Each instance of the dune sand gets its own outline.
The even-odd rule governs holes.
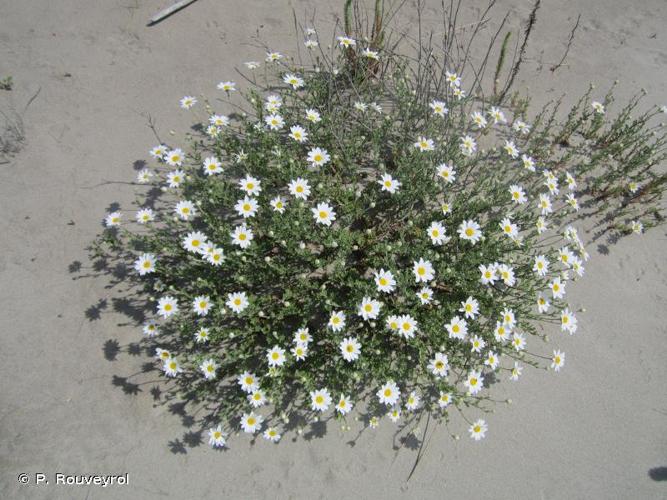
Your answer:
[[[285,437],[280,446],[239,436],[230,441],[231,450],[219,453],[199,444],[173,406],[154,403],[150,383],[139,386],[136,395],[120,378],[140,371],[146,356],[109,352],[115,341],[122,347],[140,339],[141,332],[123,312],[126,308],[113,289],[104,288],[112,279],[93,270],[84,249],[100,229],[100,220],[113,201],[128,209],[133,198],[134,162],[145,158],[156,138],[146,124],[150,113],[163,137],[188,125],[176,102],[185,94],[214,94],[216,81],[237,78],[233,66],[264,55],[250,37],[256,31],[277,50],[290,51],[295,47],[290,9],[316,15],[319,25],[329,29],[341,2],[316,1],[200,0],[156,27],[145,27],[148,18],[171,0],[0,1],[0,78],[12,74],[16,86],[11,92],[0,90],[0,110],[22,114],[25,138],[22,151],[0,167],[0,306],[0,402],[0,498],[8,498],[455,498],[666,498],[667,494],[667,382],[665,243],[664,227],[605,248],[592,244],[586,279],[571,288],[572,304],[588,308],[574,338],[554,332],[554,344],[567,352],[567,365],[560,374],[527,369],[519,384],[503,383],[494,388],[497,399],[512,398],[513,405],[499,404],[486,439],[476,444],[467,438],[463,423],[455,417],[449,429],[437,428],[411,481],[405,482],[416,457],[413,440],[395,442],[393,426],[386,420],[374,431],[345,434],[331,423],[323,436]],[[594,81],[603,89],[617,77],[619,103],[644,86],[652,103],[667,104],[667,5],[663,0],[544,2],[519,86],[535,91],[537,104],[566,93],[571,100]],[[54,474],[129,474],[128,486],[54,486]],[[580,29],[565,66],[552,74],[546,69],[560,58],[576,14],[582,13]],[[529,2],[501,0],[494,11],[511,11],[513,27],[530,12]],[[417,17],[410,3],[398,23],[409,27]],[[51,485],[33,485],[36,472],[46,473]],[[440,9],[438,0],[426,4],[429,17]],[[30,473],[31,484],[18,483],[19,473]],[[465,12],[478,10],[476,1]]]

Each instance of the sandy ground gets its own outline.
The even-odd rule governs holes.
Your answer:
[[[213,93],[216,81],[236,78],[233,66],[264,54],[249,39],[256,30],[279,51],[294,48],[290,8],[316,14],[322,25],[329,25],[338,9],[326,1],[201,0],[157,27],[145,28],[146,20],[170,0],[0,0],[0,76],[14,76],[14,91],[0,91],[0,110],[23,112],[26,140],[24,149],[8,164],[0,164],[0,336],[0,498],[440,498],[667,498],[667,382],[665,240],[664,227],[641,237],[626,238],[602,255],[592,246],[587,278],[570,290],[573,304],[587,306],[575,338],[557,337],[557,345],[567,352],[567,368],[559,375],[528,369],[519,384],[496,386],[497,398],[514,400],[488,419],[492,429],[481,444],[469,440],[460,421],[436,430],[413,478],[405,482],[417,454],[408,446],[394,446],[392,425],[385,421],[376,431],[364,432],[353,447],[348,443],[357,433],[344,435],[331,424],[323,437],[293,440],[288,436],[278,447],[261,440],[253,445],[243,436],[232,439],[231,450],[221,453],[187,439],[187,428],[169,407],[153,403],[148,383],[135,395],[127,394],[112,380],[140,371],[147,358],[122,354],[114,362],[105,359],[104,344],[111,339],[124,346],[139,339],[141,333],[114,305],[114,291],[105,288],[109,277],[95,275],[83,249],[100,229],[100,221],[112,201],[128,207],[133,198],[133,162],[145,158],[155,139],[146,124],[149,112],[162,134],[187,124],[176,104],[183,94]],[[644,86],[653,102],[667,105],[667,4],[662,0],[598,0],[544,2],[521,86],[530,85],[543,101],[563,94],[578,95],[592,80],[603,86],[620,78],[619,99]],[[57,472],[73,474],[129,474],[129,485],[105,488],[55,486],[53,476]],[[565,67],[553,74],[537,70],[559,60],[569,28],[580,11],[582,25]],[[528,1],[502,0],[496,12],[512,11],[514,22],[529,11]],[[35,472],[47,473],[50,485],[33,485]],[[409,5],[399,23],[408,26],[416,17]],[[18,484],[18,473],[30,473],[32,484]],[[427,2],[427,14],[432,15],[440,2]],[[459,442],[448,437],[451,432],[465,435]],[[39,91],[24,114],[24,105]]]

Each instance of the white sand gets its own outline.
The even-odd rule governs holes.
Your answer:
[[[108,205],[115,200],[128,209],[133,198],[133,161],[144,159],[155,140],[142,114],[151,113],[164,137],[169,129],[183,130],[188,123],[176,101],[186,93],[214,95],[216,81],[237,78],[232,65],[262,57],[263,51],[248,44],[255,28],[280,51],[294,48],[290,9],[316,11],[324,26],[340,8],[325,1],[201,0],[156,27],[145,28],[146,20],[171,0],[0,0],[0,78],[11,73],[16,83],[13,92],[0,91],[0,110],[21,109],[38,88],[42,90],[25,114],[26,147],[10,164],[0,165],[0,307],[0,461],[0,498],[446,498],[666,498],[667,483],[652,480],[649,470],[667,466],[667,383],[665,228],[622,240],[604,257],[592,246],[587,278],[570,290],[572,304],[588,308],[580,317],[580,331],[572,339],[554,331],[554,344],[567,352],[567,365],[561,374],[526,369],[521,383],[497,385],[494,395],[515,401],[490,416],[488,438],[478,444],[468,439],[461,421],[455,417],[450,431],[464,435],[454,442],[445,428],[437,429],[412,480],[404,482],[416,457],[414,450],[392,448],[393,426],[385,419],[378,430],[364,432],[353,448],[346,443],[357,434],[343,435],[331,424],[325,437],[293,442],[291,434],[278,446],[260,440],[253,446],[245,436],[232,438],[228,452],[214,452],[205,444],[173,454],[168,443],[188,431],[166,406],[154,405],[148,383],[138,395],[126,395],[111,379],[140,371],[146,357],[120,354],[115,362],[106,361],[102,346],[111,338],[123,345],[139,340],[141,333],[124,315],[113,311],[115,292],[105,289],[106,278],[94,279],[84,248],[97,232]],[[643,85],[654,102],[667,105],[667,5],[663,0],[544,1],[521,85],[530,84],[542,101],[566,93],[577,97],[592,80],[603,88],[619,77],[619,103]],[[55,474],[130,474],[130,486],[106,488],[20,485],[16,478],[21,472]],[[535,81],[539,60],[547,67],[559,59],[576,13],[582,12],[581,28],[566,67],[551,75],[547,70]],[[530,3],[506,0],[495,10],[526,17]],[[99,320],[89,321],[83,312],[98,301],[107,301]],[[67,272],[73,260],[84,263],[81,272]],[[401,25],[413,18],[408,6]]]

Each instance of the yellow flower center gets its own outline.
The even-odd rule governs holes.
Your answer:
[[[425,268],[423,267],[419,267],[417,271],[420,276],[423,276],[426,272]]]
[[[234,298],[234,304],[237,306],[241,305],[241,300],[240,298],[236,298],[235,300]]]
[[[250,427],[251,426],[255,425],[256,421],[255,418],[251,417],[247,419],[247,423]]]
[[[390,397],[392,393],[391,389],[387,388],[386,390],[385,388],[384,395],[386,397]]]
[[[327,218],[328,214],[326,211],[320,211],[319,213],[319,217],[322,219]]]
[[[473,236],[474,232],[475,231],[471,228],[466,228],[465,232],[466,236],[471,237]]]
[[[324,397],[321,395],[317,395],[315,399],[315,402],[318,404],[322,404],[324,401]]]
[[[245,233],[240,233],[238,237],[242,241],[246,240],[247,236]]]
[[[370,304],[366,304],[364,307],[365,311],[367,312],[371,312],[372,310],[372,305]]]
[[[352,353],[354,349],[352,345],[348,344],[346,348],[346,349],[348,353]]]
[[[477,385],[478,381],[478,379],[473,377],[473,378],[470,379],[470,385],[473,386]]]
[[[199,303],[199,307],[202,309],[206,308],[207,304],[208,303],[204,301],[200,301]]]

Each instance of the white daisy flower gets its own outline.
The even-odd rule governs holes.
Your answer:
[[[288,73],[286,74],[285,74],[283,78],[283,82],[287,84],[292,86],[293,89],[298,89],[304,86],[304,80],[295,74]]]
[[[516,158],[519,156],[520,152],[516,146],[513,141],[505,141],[503,148],[508,155],[512,158]]]
[[[552,360],[551,367],[554,371],[558,372],[563,367],[565,359],[565,354],[559,350],[554,350]]]
[[[162,144],[159,145],[154,147],[149,151],[150,155],[155,158],[159,160],[163,160],[168,150],[166,146]]]
[[[235,292],[228,294],[228,298],[226,304],[234,313],[239,314],[243,312],[249,305],[249,301],[245,292]]]
[[[312,337],[310,333],[309,334],[309,329],[304,327],[305,328],[300,328],[295,332],[293,341],[297,344],[308,345],[312,341]]]
[[[226,444],[226,440],[224,434],[223,434],[221,425],[218,425],[217,427],[209,429],[209,445],[213,447],[224,447]]]
[[[307,142],[308,132],[302,127],[298,125],[290,127],[290,137],[296,141],[300,143]]]
[[[433,374],[437,377],[447,377],[449,368],[448,358],[446,354],[442,353],[436,353],[434,358],[430,362],[427,368]]]
[[[285,350],[277,346],[275,346],[267,351],[267,358],[269,367],[278,367],[283,366],[286,361]]]
[[[299,343],[293,347],[290,351],[296,360],[297,361],[301,361],[305,359],[307,357],[308,353],[308,345]]]
[[[140,276],[146,275],[155,271],[155,267],[156,259],[155,255],[150,253],[144,253],[138,257],[134,264],[134,268]]]
[[[272,130],[280,130],[284,125],[284,119],[279,115],[274,113],[269,115],[264,118],[264,120],[268,127]]]
[[[240,225],[241,226],[236,226],[231,234],[232,243],[239,246],[243,249],[245,249],[249,247],[254,237],[253,231],[244,224]]]
[[[143,334],[150,338],[157,336],[160,332],[158,323],[154,320],[148,320],[143,326]]]
[[[212,306],[211,301],[209,297],[204,295],[194,297],[192,304],[193,312],[200,316],[206,316],[210,310]]]
[[[517,352],[519,352],[525,349],[526,342],[525,337],[524,335],[517,332],[515,332],[512,336],[512,345]]]
[[[479,313],[479,303],[477,300],[470,296],[463,302],[461,302],[461,307],[459,311],[464,313],[465,318],[470,319],[474,319]]]
[[[454,316],[450,321],[445,327],[448,332],[449,338],[454,338],[462,340],[466,337],[467,333],[467,322],[463,319],[458,316]]]
[[[401,410],[399,406],[394,406],[394,407],[390,409],[387,415],[392,422],[397,424],[400,420],[401,414]]]
[[[331,226],[336,219],[336,214],[332,207],[328,203],[324,202],[322,203],[318,203],[316,207],[311,209],[314,218],[316,223],[328,226]]]
[[[172,316],[178,312],[178,304],[176,299],[171,296],[163,296],[158,301],[157,313],[165,319]]]
[[[184,372],[182,368],[175,357],[172,357],[164,361],[163,370],[166,376],[171,377],[176,377],[179,373]]]
[[[395,194],[398,190],[401,184],[398,180],[392,178],[391,174],[384,173],[378,183],[382,186],[380,190],[388,192],[391,194]]]
[[[271,207],[272,206],[273,210],[282,214],[285,210],[285,208],[287,204],[285,200],[281,197],[278,196],[278,197],[273,198],[270,202]]]
[[[311,189],[308,181],[299,177],[297,179],[290,181],[288,186],[290,194],[299,199],[307,200],[307,199],[311,192]]]
[[[521,375],[523,370],[523,368],[519,363],[515,361],[514,364],[513,368],[511,369],[511,373],[509,379],[513,381],[517,381]]]
[[[520,133],[524,135],[528,134],[530,131],[530,126],[524,122],[520,120],[517,120],[513,123],[512,128],[513,130]]]
[[[461,80],[459,76],[454,72],[445,71],[447,72],[445,74],[447,82],[449,83],[450,87],[460,87],[461,83]]]
[[[218,89],[227,92],[231,92],[236,91],[236,83],[231,81],[226,81],[218,83],[217,88]]]
[[[485,437],[485,433],[486,433],[488,429],[487,425],[485,421],[481,419],[479,419],[472,424],[469,428],[469,432],[472,439],[478,441]]]
[[[182,170],[175,170],[167,174],[167,183],[170,188],[178,188],[184,180],[185,174]]]
[[[353,105],[354,109],[363,113],[363,112],[367,111],[368,107],[369,106],[365,103],[358,101],[356,101]]]
[[[406,403],[406,409],[410,411],[413,411],[419,408],[421,401],[419,394],[415,391],[411,391],[411,392],[408,396]]]
[[[433,280],[435,276],[435,272],[433,267],[430,261],[426,261],[422,258],[419,259],[421,260],[413,262],[413,272],[415,276],[415,280],[417,283],[422,282],[427,283]]]
[[[143,169],[137,173],[137,183],[141,184],[145,184],[148,183],[153,176],[153,174],[150,170],[146,169]]]
[[[105,219],[105,225],[108,227],[116,227],[120,225],[122,217],[122,214],[119,212],[112,212],[107,215]]]
[[[197,231],[195,232],[191,232],[186,235],[183,240],[182,243],[183,248],[191,252],[200,254],[203,253],[205,245],[207,244],[207,238],[205,234],[201,232]]]
[[[595,113],[601,115],[605,113],[605,108],[603,104],[599,102],[595,101],[594,100],[591,104],[591,105]]]
[[[158,347],[157,349],[156,347],[156,358],[162,361],[167,361],[165,360],[171,359],[172,355],[171,355],[170,351],[166,350],[167,349],[162,349]]]
[[[184,96],[180,101],[180,107],[184,109],[190,109],[197,103],[197,99],[195,97],[191,96]]]
[[[460,138],[460,149],[463,155],[470,157],[475,153],[477,149],[477,145],[474,139],[467,135]]]
[[[443,409],[450,405],[453,401],[453,397],[451,393],[449,392],[440,391],[438,400],[438,404],[441,409]]]
[[[430,225],[427,230],[428,233],[431,240],[434,245],[442,245],[448,242],[450,239],[446,234],[446,230],[444,226],[441,222],[434,221]]]
[[[480,372],[475,370],[471,370],[468,375],[464,383],[468,391],[473,396],[483,389],[483,383],[484,379]]]
[[[252,217],[256,215],[258,204],[256,199],[245,196],[242,200],[238,200],[234,207],[238,214],[244,218]]]
[[[549,300],[545,297],[544,297],[542,293],[539,293],[538,296],[537,300],[538,312],[540,313],[544,313],[548,312],[550,305],[550,304]]]
[[[461,239],[471,241],[473,245],[481,239],[482,235],[479,224],[473,220],[466,220],[461,223],[458,229],[458,233]]]
[[[346,395],[342,393],[336,405],[336,411],[342,415],[346,415],[352,410],[353,406],[349,396]]]
[[[503,124],[507,122],[507,121],[504,114],[499,108],[495,107],[491,107],[490,110],[489,114],[492,118],[494,120],[494,124],[503,123]]]
[[[549,266],[549,260],[543,255],[539,255],[535,257],[533,269],[539,276],[545,277],[548,272]]]
[[[571,335],[576,332],[578,327],[577,320],[576,316],[568,309],[570,308],[565,308],[561,313],[561,331],[568,331]]]
[[[429,106],[433,111],[434,114],[444,118],[448,113],[449,111],[447,107],[445,102],[434,100],[429,105]]]
[[[401,393],[397,385],[392,381],[387,381],[376,393],[381,404],[384,404],[388,406],[392,406],[395,405],[399,398]]]
[[[478,335],[474,335],[470,340],[471,346],[471,352],[478,353],[480,353],[482,349],[486,346],[486,343],[483,338],[479,337]]]
[[[357,339],[353,337],[348,337],[343,339],[339,345],[339,348],[344,359],[349,362],[357,360],[359,358],[361,350],[361,345]]]
[[[472,113],[471,117],[473,122],[477,127],[478,129],[482,129],[486,127],[487,125],[487,121],[485,117],[480,112],[476,111]]]
[[[365,48],[362,52],[362,55],[367,58],[375,60],[379,60],[379,55],[378,51],[374,51],[369,48]]]
[[[208,328],[204,327],[200,327],[195,333],[194,338],[195,336],[195,341],[198,343],[204,343],[208,342],[210,336],[210,332]]]
[[[310,392],[311,402],[311,409],[314,411],[324,412],[328,409],[332,402],[331,396],[327,388],[323,388]]]
[[[375,283],[379,292],[390,293],[394,291],[396,286],[396,282],[393,275],[390,271],[385,271],[384,269],[380,269],[379,271],[374,273],[375,279]]]
[[[364,297],[361,303],[358,308],[358,315],[362,316],[363,319],[367,321],[371,319],[377,319],[382,305],[380,302],[369,297]]]
[[[282,59],[283,55],[278,52],[267,52],[266,55],[266,62],[276,62]]]
[[[174,209],[176,213],[182,220],[187,221],[197,216],[197,210],[192,202],[188,200],[182,200],[177,203]]]
[[[531,157],[527,155],[523,154],[521,157],[524,169],[528,170],[529,171],[534,172],[536,171],[534,159]]]
[[[556,277],[550,284],[549,287],[551,288],[552,294],[555,299],[560,299],[564,297],[565,293],[565,289],[566,283],[562,282],[561,281],[560,277]]]
[[[507,325],[502,322],[498,321],[494,330],[494,339],[500,343],[504,343],[509,340],[510,333],[510,329]]]
[[[307,159],[311,164],[312,166],[319,167],[324,165],[330,161],[330,157],[327,151],[321,148],[316,147],[310,150],[308,154]]]
[[[338,36],[337,39],[340,47],[345,49],[356,46],[356,42],[354,39],[344,36]]]
[[[483,285],[492,284],[498,279],[496,266],[492,264],[488,266],[482,265],[478,266],[481,273],[481,277],[480,280]]]
[[[424,152],[433,151],[435,148],[435,144],[433,140],[422,136],[420,136],[414,144],[414,147],[418,149],[419,151]]]
[[[261,181],[249,175],[245,175],[247,176],[239,181],[239,188],[245,192],[249,196],[257,196],[262,190],[261,185]]]
[[[511,185],[509,189],[512,199],[515,203],[519,204],[523,204],[528,200],[522,187],[518,185]]]
[[[328,323],[328,327],[330,328],[335,332],[341,331],[345,326],[346,317],[343,311],[334,311],[330,316]]]
[[[275,428],[271,427],[269,427],[264,431],[263,436],[266,440],[276,443],[280,440],[281,436]]]
[[[270,95],[266,97],[266,101],[264,105],[265,109],[271,113],[275,113],[282,105],[282,98],[278,95]]]
[[[317,123],[321,121],[321,117],[319,112],[317,110],[313,109],[307,109],[306,111],[306,115],[305,115],[307,120],[313,123]]]
[[[494,370],[498,367],[499,363],[499,359],[498,355],[494,352],[493,351],[489,351],[484,362],[485,365],[490,367],[493,371]]]
[[[217,127],[225,127],[229,125],[230,121],[229,117],[225,115],[221,115],[215,114],[209,117],[209,123]]]
[[[237,377],[237,382],[243,391],[247,393],[251,393],[259,389],[259,381],[255,375],[256,374],[246,371]]]
[[[644,229],[643,225],[640,221],[634,220],[631,224],[631,228],[633,233],[636,234],[642,234]]]
[[[401,315],[396,318],[398,321],[398,333],[406,339],[410,339],[414,337],[417,330],[417,322],[412,316],[408,315]]]
[[[202,362],[199,367],[201,372],[206,380],[211,380],[216,378],[216,373],[218,366],[216,362],[212,359],[207,359]]]
[[[166,153],[164,157],[164,161],[171,166],[181,166],[184,158],[184,155],[181,149],[177,148]]]
[[[425,305],[431,302],[433,294],[433,290],[428,287],[424,287],[417,292],[416,291],[416,295],[419,299],[422,305]]]
[[[261,415],[255,414],[254,412],[250,412],[250,413],[242,415],[241,420],[241,427],[244,432],[248,433],[253,434],[260,430],[264,419]]]
[[[436,166],[437,176],[445,181],[449,184],[453,183],[456,177],[456,172],[453,165],[449,165],[445,163]]]
[[[304,41],[304,46],[305,44],[306,48],[311,49],[311,50],[315,48],[319,45],[319,42],[316,40],[312,39],[308,39]]]

